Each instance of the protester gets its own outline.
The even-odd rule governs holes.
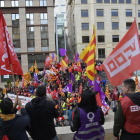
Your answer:
[[[20,99],[15,98],[15,103],[13,104],[12,100],[9,98],[4,98],[1,103],[0,105],[2,113],[0,115],[0,140],[2,140],[5,134],[9,139],[10,140],[28,140],[28,139],[25,128],[26,128],[26,127],[29,123],[30,122],[30,118],[26,111],[26,110],[22,105]],[[19,105],[21,109],[21,115],[17,114],[16,113],[17,109],[16,108],[17,105]]]
[[[124,98],[123,97],[119,103],[118,108],[118,109],[115,116],[114,121],[113,133],[115,137],[115,140],[119,140],[119,134],[121,129],[121,135],[120,140],[140,140],[140,112],[139,108],[140,104],[140,93],[135,93],[135,87],[136,89],[135,81],[131,79],[127,79],[123,81],[122,86],[122,90],[125,95],[126,95]]]
[[[70,108],[67,113],[67,114],[69,121],[69,126],[71,126],[72,116],[74,112],[74,109],[73,111],[72,106],[70,106]]]
[[[104,93],[105,92],[106,80],[103,76],[103,80],[101,81],[103,88]]]
[[[36,96],[38,96],[30,101],[32,102],[27,103],[25,107],[31,119],[29,133],[31,136],[33,140],[46,140],[44,139],[51,140],[58,140],[55,128],[54,122],[54,118],[58,118],[59,115],[57,111],[53,102],[51,101],[46,100],[46,87],[43,85],[39,85],[36,90]]]
[[[65,100],[61,100],[61,106],[63,110],[63,115],[66,115],[66,107],[67,107],[65,102],[63,101]]]
[[[105,120],[104,119],[104,115],[100,107],[98,107],[96,102],[95,93],[89,90],[84,90],[81,99],[81,101],[78,107],[80,107],[75,111],[74,115],[73,122],[71,126],[71,129],[74,133],[74,131],[78,131],[75,134],[73,139],[75,140],[80,139],[85,140],[89,139],[93,139],[100,138],[98,139],[103,140],[105,135],[104,128],[100,125],[103,125]]]
[[[64,117],[62,113],[60,113],[60,115],[57,120],[58,127],[59,126],[65,126],[64,121],[65,121]]]

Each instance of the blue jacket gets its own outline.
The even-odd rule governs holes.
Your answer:
[[[75,110],[71,110],[69,109],[67,113],[67,115],[70,121],[72,121],[72,111],[73,111]]]
[[[101,82],[104,87],[106,84],[106,79],[103,79]]]
[[[2,140],[3,136],[6,135],[8,136],[9,140],[29,140],[27,136],[25,128],[30,122],[30,118],[28,114],[27,113],[25,108],[21,109],[21,115],[17,114],[15,114],[15,118],[7,121],[3,121],[3,120],[0,116],[0,140]]]

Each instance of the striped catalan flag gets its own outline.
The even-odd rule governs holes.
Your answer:
[[[30,72],[33,73],[34,69],[33,65],[30,69]]]
[[[18,78],[16,83],[16,87],[18,87],[19,83],[19,78]]]
[[[83,51],[80,55],[79,58],[82,59],[86,64],[87,62],[87,70],[86,68],[87,75],[90,80],[94,81],[95,75],[96,77],[97,71],[95,69],[95,62],[96,64],[95,60],[96,48],[96,36],[95,27],[93,24],[93,35],[91,40],[89,44]]]

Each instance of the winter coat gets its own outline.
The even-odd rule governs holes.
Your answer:
[[[70,110],[70,108],[67,113],[67,115],[70,121],[72,121],[72,112],[74,112],[74,110]]]

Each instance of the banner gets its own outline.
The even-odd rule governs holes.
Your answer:
[[[65,87],[62,91],[63,92],[71,92],[72,94],[72,84],[70,84],[66,86]]]
[[[18,96],[19,99],[20,99],[23,106],[24,106],[33,99],[30,97]],[[8,93],[7,95],[9,99],[10,98],[13,102],[14,103],[15,103],[15,99],[17,96],[17,95],[12,94]]]

